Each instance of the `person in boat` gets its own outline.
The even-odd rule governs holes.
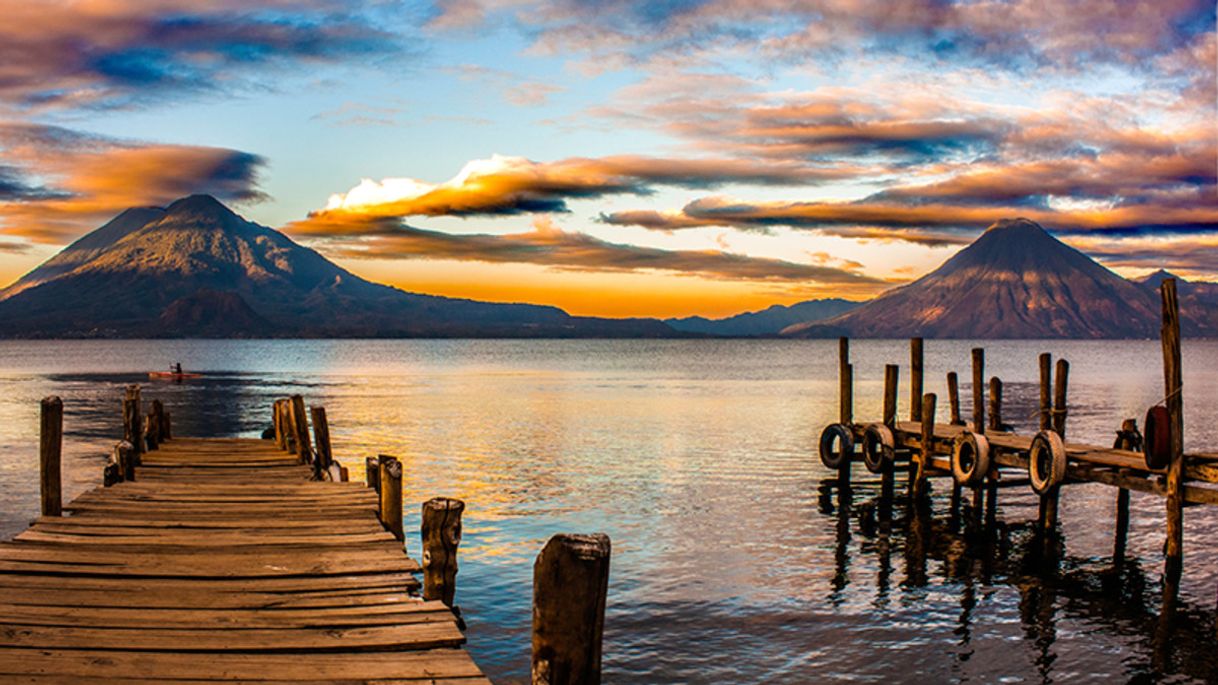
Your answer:
[[[182,375],[183,372],[181,363],[179,362],[174,364],[171,368],[172,372],[177,375]]]

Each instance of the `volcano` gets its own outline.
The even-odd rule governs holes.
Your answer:
[[[797,324],[783,329],[783,335],[795,337],[824,337],[842,335],[877,338],[921,337],[940,338],[1146,338],[1158,336],[1160,313],[1156,284],[1139,284],[1127,280],[1049,234],[1040,225],[1026,219],[1001,220],[985,231],[977,240],[934,271],[906,285],[894,289],[845,314],[827,320]],[[1212,324],[1204,322],[1203,312],[1182,310],[1186,334],[1213,335]]]
[[[660,321],[640,319],[621,320],[571,316],[556,307],[521,304],[500,304],[417,294],[366,281],[274,230],[243,219],[210,195],[197,195],[178,200],[165,208],[132,208],[83,237],[0,293],[0,337],[664,337],[678,334]]]

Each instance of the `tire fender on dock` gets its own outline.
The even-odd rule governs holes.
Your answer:
[[[827,426],[822,433],[819,442],[819,454],[822,464],[829,469],[838,469],[844,463],[848,463],[854,451],[854,436],[852,427],[838,423]]]
[[[1054,487],[1061,484],[1065,479],[1067,459],[1064,444],[1059,434],[1051,430],[1042,430],[1033,438],[1028,452],[1029,460],[1028,470],[1032,489],[1039,494],[1046,494]]]
[[[895,438],[890,428],[882,423],[868,424],[864,432],[862,440],[862,456],[864,464],[870,473],[881,474],[891,469],[895,461]]]
[[[954,479],[961,486],[975,487],[982,484],[990,471],[991,463],[991,451],[989,441],[984,435],[975,433],[971,431],[964,431],[955,438],[951,458],[951,468]]]

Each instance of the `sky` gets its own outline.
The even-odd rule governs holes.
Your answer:
[[[416,292],[557,305],[574,314],[610,316],[720,316],[823,296],[863,300],[929,272],[1001,218],[1028,217],[1124,276],[1139,277],[1162,267],[1189,279],[1218,280],[1218,47],[1214,0],[924,0],[799,2],[788,0],[457,0],[433,3],[387,0],[0,0],[0,284],[7,284],[129,206],[164,205],[185,194],[211,193],[251,220],[283,231],[361,276]]]

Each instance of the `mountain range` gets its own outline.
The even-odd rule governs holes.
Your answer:
[[[999,222],[933,272],[863,304],[835,298],[782,305],[725,318],[613,319],[573,316],[555,307],[527,304],[500,304],[411,293],[362,279],[275,230],[247,221],[210,196],[196,194],[163,207],[130,208],[68,247],[0,292],[0,337],[658,337],[725,336],[1013,338],[1140,338],[1157,336],[1159,321],[1157,285],[1170,274],[1161,271],[1135,283],[1119,276],[1024,218]],[[1218,336],[1218,284],[1178,282],[1185,335]]]

